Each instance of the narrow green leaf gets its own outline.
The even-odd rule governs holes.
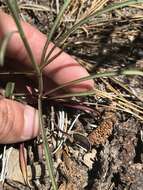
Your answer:
[[[7,47],[9,41],[13,34],[17,32],[15,31],[13,32],[11,32],[6,34],[1,42],[0,47],[0,66],[2,67],[4,64],[4,60]]]
[[[47,138],[43,122],[45,121],[43,121],[42,108],[42,103],[41,98],[38,98],[38,106],[39,120],[39,124],[41,131],[41,133],[43,141],[45,155],[46,161],[46,165],[48,169],[49,174],[51,181],[53,190],[58,190],[56,180],[55,182],[54,170],[53,166],[53,162],[51,154],[49,145],[47,141]]]
[[[66,0],[63,5],[60,11],[59,12],[59,13],[56,19],[50,32],[48,36],[48,38],[45,44],[42,54],[41,59],[41,64],[39,65],[44,65],[46,64],[48,59],[50,56],[52,52],[49,52],[47,56],[46,57],[46,52],[50,42],[52,39],[54,34],[60,23],[62,17],[66,9],[71,1],[72,0]]]
[[[132,69],[131,71],[131,69],[129,70],[114,71],[110,72],[98,73],[85,77],[83,77],[79,79],[68,82],[58,87],[53,89],[46,93],[45,94],[45,95],[49,95],[59,90],[69,86],[72,86],[81,82],[97,78],[105,77],[109,77],[121,75],[136,75],[143,76],[143,71],[137,70]]]
[[[56,19],[50,32],[48,37],[49,41],[51,41],[54,34],[56,30],[60,23],[62,17],[65,11],[69,4],[70,4],[71,0],[66,0],[63,5]]]
[[[76,97],[88,96],[96,94],[96,91],[94,90],[89,90],[91,91],[83,92],[73,93],[69,93],[61,95],[53,96],[47,99],[60,99],[65,98],[63,99],[67,98]]]
[[[16,0],[6,0],[9,5],[10,8],[11,6],[11,10],[12,9],[14,14],[17,18],[18,19],[20,20],[19,13],[20,13],[18,5]]]
[[[40,74],[40,70],[38,64],[37,65],[31,49],[26,37],[22,27],[21,24],[19,17],[19,10],[18,5],[16,0],[6,0],[7,5],[12,15],[18,29],[18,31],[24,44],[25,48],[30,59],[33,67],[35,70],[38,76]]]
[[[14,82],[8,82],[5,89],[5,97],[10,98],[12,98],[13,92],[14,92],[15,84]]]

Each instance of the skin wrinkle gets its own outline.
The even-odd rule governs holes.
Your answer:
[[[3,131],[3,127],[5,122],[5,118],[4,115],[5,117],[4,111],[6,110],[0,109],[0,125],[1,123],[0,128],[0,140],[1,138],[2,133]],[[0,106],[1,104],[1,99],[0,101]]]
[[[0,142],[5,143],[5,142],[12,143],[13,141],[13,139],[17,139],[17,143],[18,142],[20,137],[23,132],[22,132],[24,120],[23,109],[23,105],[14,101],[11,101],[7,99],[3,99],[5,100],[0,101],[0,118],[2,115],[2,121],[0,123],[1,123],[0,132]]]
[[[16,132],[13,128],[14,134],[13,132],[13,136],[17,137],[15,136],[20,136],[21,132],[22,133],[21,129],[22,130],[21,128],[22,126],[18,120],[17,121],[17,117],[19,120],[19,116],[21,116],[21,115],[20,111],[18,114],[16,107],[14,106],[15,105],[11,106],[13,111],[12,115],[13,113],[13,127],[16,126],[18,126]],[[23,109],[20,110],[23,112]],[[24,122],[24,119],[21,121]]]
[[[0,129],[1,127],[0,131],[1,129],[0,134],[0,140],[1,140],[6,137],[7,133],[7,129],[9,129],[6,127],[9,127],[9,123],[8,125],[9,120],[7,119],[9,119],[8,115],[9,117],[8,112],[8,106],[6,102],[4,101],[0,101],[0,105],[1,109],[0,114],[1,112],[2,116],[0,116],[2,119],[1,123],[0,121],[1,125]]]
[[[5,136],[3,137],[8,138],[6,137],[11,136],[11,132],[13,131],[14,125],[13,126],[15,118],[14,115],[13,117],[14,111],[12,106],[10,107],[8,103],[9,102],[5,102],[6,105],[7,115],[8,116],[6,121],[5,128],[6,129]],[[10,139],[11,138],[7,139],[10,140]],[[7,130],[8,129],[10,130]]]
[[[1,114],[3,115],[1,117],[2,118],[2,121],[1,121],[1,132],[0,133],[1,135],[0,135],[0,139],[3,138],[3,136],[5,136],[5,130],[6,128],[5,127],[6,126],[6,122],[8,118],[8,115],[7,115],[7,109],[6,108],[5,109],[3,107],[2,101],[0,102],[2,106],[1,107],[2,107],[0,111]],[[6,106],[5,106],[6,107]]]

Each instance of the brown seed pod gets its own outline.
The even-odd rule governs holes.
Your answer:
[[[88,136],[88,138],[91,144],[94,145],[104,144],[106,140],[112,133],[113,127],[115,123],[116,120],[115,113],[111,112],[107,112],[106,111],[105,116],[99,127],[93,130]]]

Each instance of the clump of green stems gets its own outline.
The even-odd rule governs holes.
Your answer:
[[[141,3],[143,3],[143,0],[131,0],[125,1],[118,3],[114,3],[109,6],[95,12],[93,12],[84,18],[78,21],[67,31],[57,39],[55,44],[54,46],[46,56],[47,49],[51,40],[55,41],[54,40],[54,35],[56,30],[60,24],[61,20],[62,17],[66,9],[69,5],[71,1],[69,0],[65,0],[63,5],[54,23],[50,33],[47,36],[47,40],[44,47],[41,58],[40,65],[37,64],[34,58],[32,51],[26,38],[23,30],[21,24],[19,16],[19,8],[16,0],[6,0],[7,5],[12,15],[18,29],[18,31],[24,44],[26,50],[29,57],[31,61],[32,66],[34,70],[33,75],[37,75],[38,85],[38,101],[39,119],[39,123],[43,140],[45,155],[46,159],[46,163],[51,181],[53,190],[57,190],[58,189],[53,170],[53,166],[52,159],[49,147],[46,136],[45,135],[45,131],[43,123],[42,110],[42,101],[44,97],[43,92],[43,74],[42,76],[43,69],[57,57],[61,54],[63,50],[60,50],[55,56],[51,57],[52,53],[57,46],[63,48],[66,46],[65,43],[69,36],[74,32],[80,27],[85,24],[90,22],[91,18],[97,17],[105,13],[134,4]],[[143,76],[143,72],[138,70],[124,70],[120,71],[117,71],[101,73],[96,74],[86,77],[73,81],[64,84],[46,93],[46,99],[51,94],[54,92],[71,85],[74,85],[78,83],[83,81],[101,77],[110,77],[118,75],[139,75]],[[0,65],[2,66],[4,63],[4,57],[6,49],[6,46],[9,40],[13,34],[14,32],[7,34],[1,46],[0,57]],[[83,96],[92,95],[96,93],[94,89],[92,91],[76,93],[70,93],[63,96],[57,96],[53,98],[65,98],[73,96]]]

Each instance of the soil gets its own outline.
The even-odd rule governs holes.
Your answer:
[[[115,77],[95,79],[95,85],[97,90],[95,95],[83,97],[74,97],[67,99],[58,99],[54,101],[44,100],[43,104],[46,134],[49,143],[53,158],[54,166],[54,171],[59,190],[143,190],[143,128],[142,124],[143,118],[143,113],[142,109],[143,103],[143,78],[140,76],[117,76]],[[143,35],[142,31],[143,27],[143,4],[138,4],[138,6],[132,6],[117,10],[104,14],[97,18],[92,19],[92,21],[82,27],[68,38],[65,50],[82,64],[91,74],[99,72],[120,71],[124,69],[143,69]],[[2,186],[4,190],[9,189],[40,189],[47,190],[51,188],[47,169],[46,168],[41,136],[36,139],[24,143],[24,147],[27,164],[28,179],[24,179],[20,168],[19,159],[19,145],[11,145],[7,146],[6,155],[11,151],[7,165],[8,171],[4,184]],[[58,6],[62,5],[63,1],[27,0],[28,1],[20,0],[18,2],[21,9],[21,17],[36,27],[44,33],[49,32],[58,11]],[[89,11],[94,2],[99,1],[86,1],[82,4],[81,1],[73,0],[66,13],[52,41],[56,42],[59,35],[72,26],[74,22]],[[30,5],[40,5],[39,10],[34,9],[30,9]],[[104,7],[114,2],[121,2],[107,0]],[[6,12],[5,1],[0,1],[2,7]],[[81,13],[78,15],[81,5],[82,5]],[[1,146],[1,155],[3,152],[3,146]],[[63,117],[64,123],[60,124]],[[69,129],[74,121],[74,126]],[[43,10],[45,6],[47,11]],[[61,128],[62,124],[64,128]]]

